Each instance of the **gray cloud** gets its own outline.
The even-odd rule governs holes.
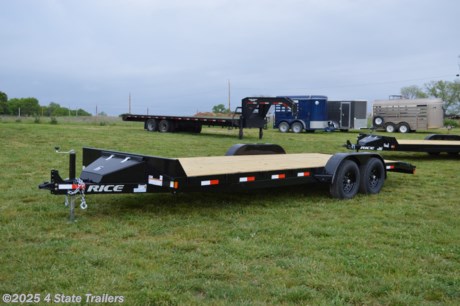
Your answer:
[[[258,1],[140,1],[109,1],[7,0],[2,2],[0,35],[3,43],[0,49],[0,89],[12,97],[35,96],[44,104],[53,102],[94,111],[96,106],[107,113],[116,115],[127,111],[128,96],[131,92],[134,112],[143,113],[149,108],[150,113],[185,114],[209,110],[217,103],[227,103],[227,80],[232,80],[232,103],[236,106],[241,98],[252,95],[321,94],[334,98],[375,100],[397,93],[401,87],[416,84],[420,85],[433,79],[453,80],[458,72],[457,57],[460,53],[460,42],[458,38],[460,2],[453,0],[429,1],[402,0],[376,1],[347,0],[311,1]]]

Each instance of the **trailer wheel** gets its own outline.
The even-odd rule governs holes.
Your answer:
[[[360,185],[359,189],[361,193],[368,194],[375,194],[379,193],[384,184],[385,176],[385,171],[384,166],[381,160],[377,158],[370,158],[368,162],[360,167]]]
[[[285,133],[289,131],[289,127],[290,128],[288,123],[286,122],[282,122],[278,125],[280,126],[278,127],[280,132]]]
[[[373,119],[373,122],[374,126],[379,127],[383,126],[384,122],[384,121],[383,117],[379,116],[375,116]]]
[[[202,125],[200,124],[196,124],[194,127],[193,132],[196,133],[201,133],[202,129]]]
[[[387,123],[385,126],[385,128],[386,132],[391,133],[395,132],[396,128],[396,126],[392,123]]]
[[[298,122],[294,122],[291,126],[292,131],[295,133],[299,133],[303,131],[303,127],[302,123]]]
[[[155,119],[149,119],[148,121],[147,119],[146,125],[146,129],[151,132],[153,132],[157,130],[158,128],[157,123]]]
[[[401,133],[406,133],[410,132],[410,128],[409,124],[408,124],[404,122],[398,125],[398,131]]]
[[[343,199],[350,199],[356,195],[359,189],[360,181],[360,173],[358,165],[354,162],[350,160],[345,160],[339,167],[336,174],[335,179],[330,186],[330,193],[334,198]]]
[[[163,133],[170,132],[171,130],[171,122],[170,122],[167,120],[164,119],[160,121],[158,126],[158,130]]]

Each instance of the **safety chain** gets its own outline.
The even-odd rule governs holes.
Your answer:
[[[69,197],[71,196],[75,196],[80,193],[80,201],[81,199],[80,207],[82,210],[87,209],[88,205],[87,205],[84,192],[85,192],[86,186],[86,185],[82,179],[78,178],[74,179],[76,180],[77,188],[74,190],[70,190],[68,191],[66,196],[65,197],[65,206],[69,206]]]

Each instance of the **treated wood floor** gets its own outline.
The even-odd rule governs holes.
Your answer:
[[[331,156],[327,154],[311,153],[305,153],[301,154],[248,155],[234,156],[195,157],[189,158],[178,158],[187,176],[203,176],[210,175],[231,174],[249,172],[269,171],[284,170],[306,168],[313,168],[324,167]]]

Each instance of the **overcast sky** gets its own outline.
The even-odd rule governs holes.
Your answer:
[[[134,113],[169,114],[193,115],[196,111],[210,111],[215,104],[228,104],[228,80],[231,84],[231,104],[234,109],[245,96],[319,94],[334,99],[384,99],[393,94],[399,94],[401,86],[422,85],[431,80],[454,81],[459,70],[460,40],[460,1],[454,0],[175,0],[0,0],[0,89],[11,98],[36,97],[42,106],[54,102],[70,108],[82,108],[92,113],[97,109],[115,116],[127,112],[130,93]]]

